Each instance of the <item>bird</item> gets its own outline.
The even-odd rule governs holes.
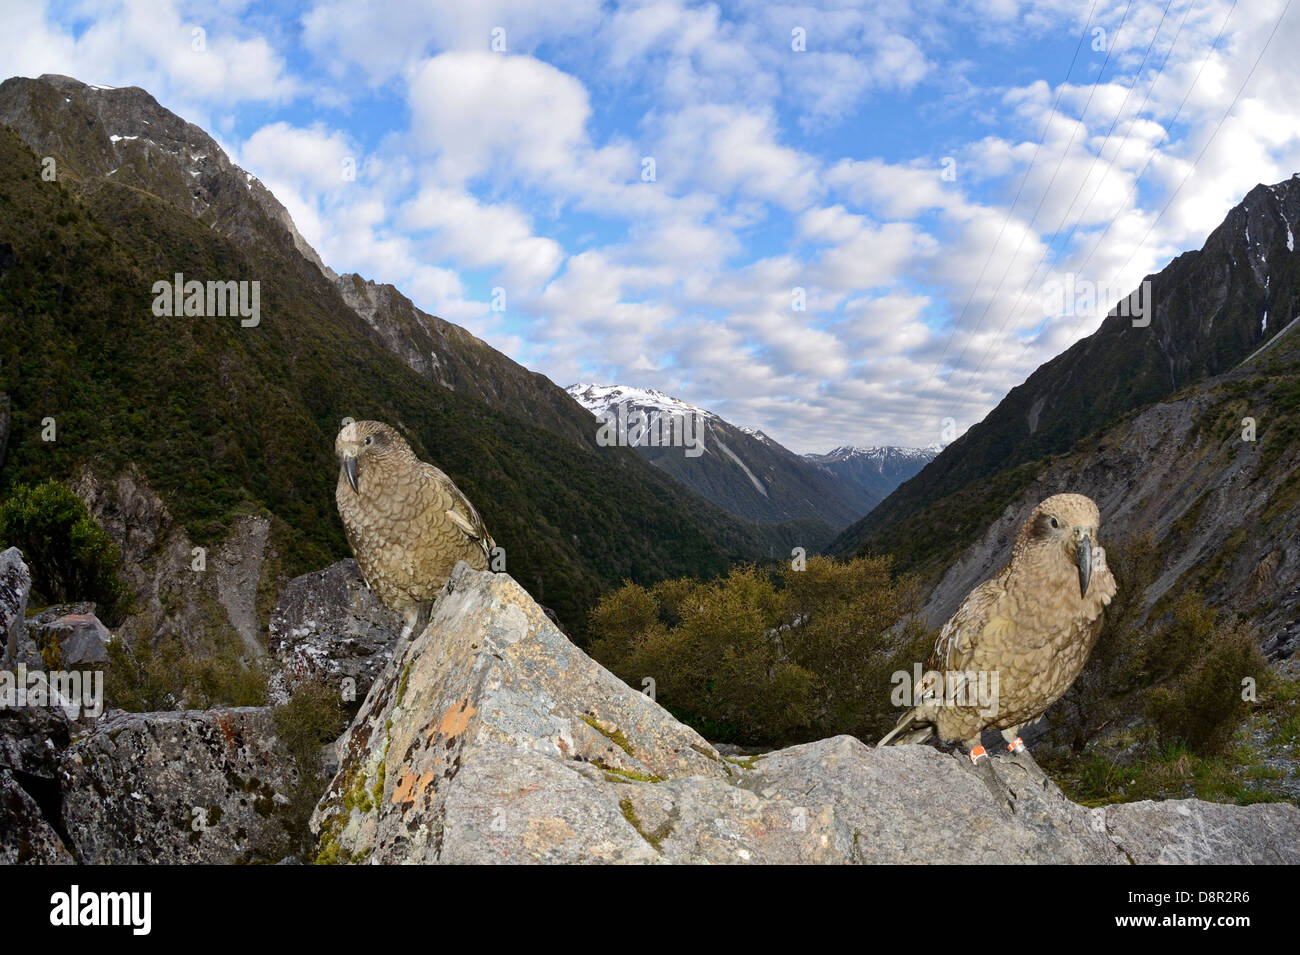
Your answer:
[[[422,628],[457,562],[462,560],[477,570],[489,570],[496,546],[477,510],[444,472],[418,458],[402,435],[388,425],[371,419],[345,423],[336,437],[335,450],[340,465],[335,497],[345,533],[367,587],[388,607],[403,618],[402,639]]]
[[[934,735],[946,743],[961,743],[974,763],[988,755],[980,741],[985,730],[1000,730],[1011,754],[1028,752],[1018,732],[1024,724],[1040,716],[1067,691],[1084,666],[1101,631],[1105,612],[1117,589],[1098,537],[1100,517],[1097,505],[1085,495],[1066,493],[1051,496],[1035,506],[1018,530],[1009,561],[996,575],[972,589],[939,633],[926,677],[914,686],[912,706],[877,746],[923,742]]]

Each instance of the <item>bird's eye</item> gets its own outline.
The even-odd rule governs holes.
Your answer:
[[[1051,519],[1051,526],[1055,529],[1060,527],[1059,522],[1057,518],[1053,517]]]
[[[373,436],[367,436],[365,440],[364,444],[368,446],[372,444],[373,440]]]

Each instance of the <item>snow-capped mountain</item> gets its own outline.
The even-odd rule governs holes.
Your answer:
[[[858,447],[841,446],[825,454],[808,454],[803,457],[813,464],[827,469],[866,492],[877,495],[882,499],[890,494],[898,485],[914,476],[942,450],[941,446],[934,445],[922,448],[883,446]]]
[[[895,486],[888,481],[894,473],[911,473],[903,463],[909,453],[916,453],[918,470],[933,453],[901,449],[869,449],[882,452],[899,451],[898,456],[878,455],[879,459],[861,456],[856,449],[841,448],[825,456],[800,456],[787,449],[759,429],[733,425],[715,413],[654,389],[627,386],[578,383],[565,389],[576,401],[598,418],[614,413],[622,422],[642,411],[650,421],[656,416],[694,415],[702,432],[699,451],[692,456],[679,447],[659,446],[647,441],[636,447],[639,453],[702,496],[734,514],[767,523],[809,517],[833,528],[840,528],[873,508]],[[859,469],[871,472],[866,481],[857,474]]]
[[[578,383],[566,387],[566,391],[585,408],[598,417],[614,406],[627,404],[636,409],[682,414],[695,414],[708,418],[717,418],[714,414],[657,390],[615,385],[608,386],[592,384]]]

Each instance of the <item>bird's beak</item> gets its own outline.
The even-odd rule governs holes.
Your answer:
[[[1077,543],[1075,559],[1078,570],[1081,592],[1081,596],[1086,597],[1090,583],[1092,547],[1090,536],[1084,535]]]
[[[355,454],[351,454],[345,453],[342,458],[342,466],[347,479],[354,492],[359,493],[358,484],[358,462]]]

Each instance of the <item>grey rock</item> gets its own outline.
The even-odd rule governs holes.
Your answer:
[[[276,861],[285,855],[289,793],[298,776],[293,762],[278,741],[270,708],[224,708],[201,711],[108,714],[86,735],[73,740],[60,759],[64,822],[71,842],[81,862],[126,864],[227,863],[247,861]]]
[[[0,768],[46,779],[52,782],[58,779],[58,754],[69,743],[72,724],[60,707],[21,707],[7,708],[0,706]]]
[[[727,776],[724,762],[701,736],[605,670],[571,644],[518,584],[504,574],[480,573],[459,563],[425,631],[401,649],[371,689],[363,707],[339,745],[339,769],[312,820],[325,856],[388,862],[651,860],[658,858],[622,817],[617,779]]]
[[[75,861],[53,828],[43,816],[36,801],[21,785],[13,772],[0,767],[0,864],[71,864]]]
[[[104,664],[109,661],[107,646],[113,639],[111,632],[93,613],[62,614],[42,626],[38,643],[43,649],[57,646],[59,665],[63,667],[78,667]]]
[[[364,699],[377,675],[391,659],[395,642],[402,626],[400,618],[387,609],[365,585],[355,560],[347,559],[322,570],[300,576],[286,585],[270,618],[269,650],[284,667],[272,677],[272,693],[274,701],[284,701],[295,681],[318,680],[340,688],[350,679],[356,703]]]
[[[475,571],[458,564],[426,630],[402,647],[379,677],[339,746],[339,769],[312,817],[322,861],[481,863],[502,862],[737,863],[1119,863],[1150,860],[1284,862],[1300,839],[1300,812],[1293,806],[1220,806],[1191,801],[1093,810],[1071,803],[1027,755],[993,757],[991,783],[963,757],[921,745],[873,749],[845,735],[748,758],[727,758],[645,696],[615,678],[567,641],[519,586],[506,575]]]
[[[1110,806],[1105,809],[1106,825],[1114,842],[1137,864],[1281,864],[1300,865],[1300,809],[1289,803],[1261,803],[1245,806],[1215,804],[1193,799],[1160,801],[1146,801]]]
[[[269,540],[269,522],[264,516],[248,514],[237,517],[224,541],[205,549],[202,571],[195,569],[195,546],[183,527],[176,521],[136,467],[130,466],[111,479],[84,468],[70,485],[117,546],[123,558],[122,576],[133,596],[136,609],[115,630],[128,647],[158,636],[178,636],[189,650],[210,651],[213,634],[238,635],[250,660],[265,656],[264,627],[258,612],[259,594],[274,585],[268,576],[275,563]]]
[[[4,664],[11,667],[17,660],[21,643],[25,635],[25,612],[31,585],[31,575],[18,548],[12,546],[0,554],[0,636],[4,641]]]

